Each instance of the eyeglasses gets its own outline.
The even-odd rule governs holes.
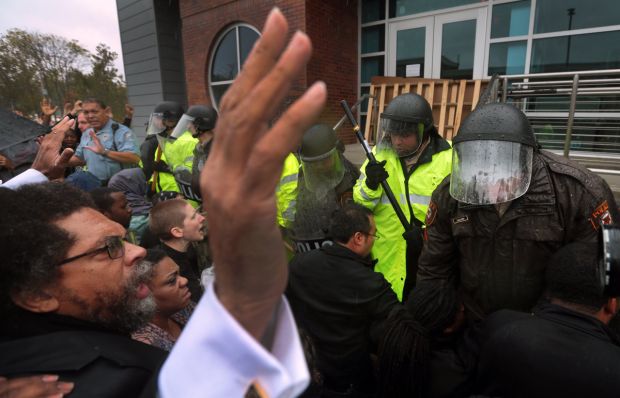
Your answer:
[[[110,259],[117,259],[123,257],[125,252],[124,247],[125,240],[120,236],[110,236],[105,238],[105,246],[95,249],[89,251],[66,259],[61,261],[58,265],[63,265],[76,260],[80,258],[99,253],[106,251]]]
[[[375,239],[379,239],[380,238],[380,234],[379,236],[378,231],[376,231],[375,234],[366,233],[362,233],[367,236],[371,236],[375,238]]]

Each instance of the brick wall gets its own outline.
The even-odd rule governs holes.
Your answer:
[[[333,0],[329,1],[313,0],[306,0],[306,31],[312,40],[314,48],[313,57],[307,68],[307,81],[309,85],[318,79],[326,82],[328,90],[328,103],[321,117],[321,121],[331,126],[335,125],[344,114],[340,102],[344,98],[351,105],[356,102],[357,92],[358,70],[357,52],[358,46],[358,9],[357,0]],[[351,143],[356,141],[348,121],[338,131],[341,138],[345,143]]]
[[[203,103],[211,103],[208,88],[208,71],[210,58],[219,34],[231,24],[241,22],[249,24],[260,30],[270,10],[275,6],[279,7],[288,20],[291,34],[297,30],[305,31],[313,41],[314,54],[305,72],[294,84],[286,104],[293,102],[312,82],[321,79],[327,83],[329,93],[328,104],[321,118],[322,122],[332,125],[343,115],[339,102],[343,98],[352,103],[355,102],[357,90],[357,20],[357,0],[332,0],[328,1],[310,0],[279,0],[275,1],[245,0],[213,0],[209,1],[189,0],[180,0],[180,11],[183,27],[183,47],[188,100],[188,104]],[[354,138],[346,124],[340,131],[348,133],[341,136],[348,144]]]

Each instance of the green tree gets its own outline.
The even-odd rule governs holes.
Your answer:
[[[109,104],[117,117],[123,116],[123,108],[126,101],[126,86],[113,64],[118,55],[103,44],[98,45],[94,55],[82,47],[74,40],[68,40],[57,35],[34,33],[12,28],[0,36],[0,106],[21,111],[28,114],[35,114],[39,112],[39,102],[43,96],[48,96],[61,110],[63,104],[87,97],[97,97]]]

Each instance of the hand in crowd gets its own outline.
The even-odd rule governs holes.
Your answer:
[[[58,375],[38,375],[40,376],[23,377],[8,379],[0,376],[0,397],[15,398],[47,398],[54,397],[58,398],[70,393],[73,390],[74,384],[70,382],[64,382],[58,381]]]
[[[42,115],[46,117],[50,117],[57,111],[58,107],[56,106],[52,106],[51,102],[46,98],[43,98],[40,103],[40,107],[41,109]]]
[[[278,112],[293,82],[304,69],[311,56],[311,42],[304,33],[297,32],[287,45],[288,23],[280,11],[275,8],[268,17],[261,37],[256,43],[243,69],[222,100],[212,151],[201,175],[201,187],[205,208],[209,215],[210,239],[217,275],[216,290],[220,300],[225,307],[249,333],[260,341],[285,288],[288,270],[284,247],[276,222],[275,192],[285,157],[296,148],[302,135],[318,117],[326,101],[326,88],[323,82],[314,83],[269,129],[269,122]]]
[[[98,154],[103,154],[105,150],[105,148],[98,137],[93,129],[91,129],[89,133],[93,143],[93,145],[89,146],[84,146],[84,149],[86,149]]]
[[[66,132],[74,126],[75,120],[65,117],[52,128],[52,132],[41,138],[40,142],[40,146],[35,159],[32,164],[32,168],[37,170],[44,174],[51,180],[61,178],[64,174],[64,169],[68,166],[68,162],[74,152],[72,148],[67,148],[59,155],[60,149]]]
[[[13,165],[11,160],[8,158],[2,155],[0,155],[0,168],[13,169]]]

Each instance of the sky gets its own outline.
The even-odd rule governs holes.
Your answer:
[[[115,0],[0,0],[0,34],[4,34],[8,29],[17,28],[29,31],[56,35],[77,40],[81,46],[94,53],[97,44],[104,43],[119,55],[114,65],[124,78],[124,70],[122,58],[122,51]]]

